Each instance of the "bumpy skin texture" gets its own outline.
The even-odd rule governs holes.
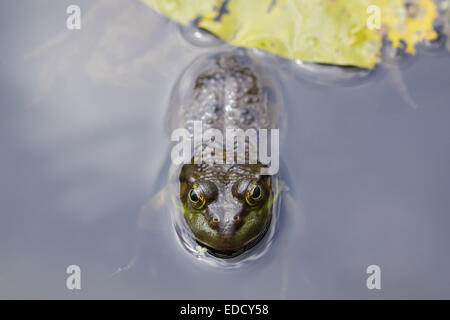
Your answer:
[[[191,101],[183,105],[181,110],[184,117],[185,126],[191,130],[193,121],[202,120],[204,129],[211,128],[222,130],[224,133],[226,128],[240,128],[245,130],[249,128],[259,129],[269,127],[270,123],[267,107],[268,94],[264,92],[259,83],[257,75],[253,71],[245,56],[233,55],[219,55],[214,60],[214,64],[207,70],[199,74],[195,80]],[[263,88],[268,91],[270,88]]]
[[[209,248],[211,252],[234,255],[243,251],[258,242],[264,235],[271,221],[274,192],[272,187],[273,177],[260,175],[261,163],[253,164],[194,164],[183,164],[180,175],[180,199],[184,208],[184,217],[197,242]],[[190,124],[195,120],[202,120],[204,130],[211,128],[219,129],[225,134],[226,128],[237,128],[245,130],[251,128],[258,129],[271,127],[268,113],[267,88],[262,89],[258,78],[243,56],[221,55],[214,60],[214,64],[199,74],[192,86],[193,98],[182,106],[186,129],[191,129]],[[194,189],[205,203],[199,208],[191,199],[191,193]],[[257,185],[256,193],[251,193]],[[255,195],[259,196],[257,200],[253,199]]]

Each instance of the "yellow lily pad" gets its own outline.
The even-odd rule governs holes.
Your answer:
[[[417,0],[413,1],[397,0],[192,0],[188,1],[178,0],[141,0],[158,12],[182,24],[195,23],[198,27],[208,31],[232,45],[250,48],[259,48],[286,58],[311,62],[372,68],[379,61],[383,35],[392,42],[392,47],[400,47],[404,41],[408,53],[415,54],[415,44],[424,39],[432,40],[437,37],[432,24],[437,15],[436,4],[431,0]],[[366,9],[370,6],[376,6],[380,17],[380,25],[375,28],[369,28],[368,21],[372,15]]]

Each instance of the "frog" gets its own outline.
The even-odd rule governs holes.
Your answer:
[[[169,205],[173,224],[180,241],[188,251],[195,253],[206,251],[210,257],[224,260],[244,256],[250,257],[253,249],[259,255],[266,250],[273,238],[279,216],[283,193],[288,189],[280,177],[279,171],[269,175],[265,170],[270,166],[258,157],[255,162],[250,162],[250,140],[244,140],[244,153],[239,162],[237,152],[240,148],[236,140],[231,151],[223,146],[223,163],[215,163],[204,157],[201,163],[194,162],[195,155],[202,152],[211,142],[200,139],[200,143],[193,146],[193,156],[180,164],[171,163],[168,170],[169,174],[167,186],[158,192],[143,208],[139,216],[138,226],[143,230],[150,225],[154,225],[153,217],[158,214],[162,217]],[[195,122],[201,122],[203,129],[213,129],[224,132],[228,129],[253,130],[284,128],[286,119],[283,110],[281,91],[274,75],[264,70],[268,67],[260,63],[244,49],[235,49],[206,54],[198,58],[183,72],[173,88],[166,117],[166,127],[169,133],[178,128],[186,129],[190,137],[195,141]],[[225,161],[229,152],[233,153],[231,162]],[[219,144],[223,142],[213,141]]]
[[[205,163],[195,164],[191,161],[182,166],[179,178],[179,199],[182,205],[185,221],[196,241],[214,253],[224,256],[234,256],[253,246],[265,235],[272,219],[273,201],[276,194],[272,182],[276,177],[261,174],[261,168],[267,166],[259,162],[253,164],[247,163]],[[274,119],[270,112],[269,108],[280,108],[274,103],[268,102],[268,89],[272,95],[275,90],[272,86],[262,87],[260,77],[252,66],[252,62],[247,55],[235,53],[219,53],[206,60],[207,64],[195,78],[192,85],[192,92],[186,102],[180,106],[184,126],[193,135],[192,125],[193,121],[201,121],[206,130],[211,127],[224,133],[226,129],[235,128],[244,130],[253,129],[270,128],[275,126]],[[204,142],[200,147],[206,147]],[[234,152],[239,147],[235,146]],[[223,157],[226,159],[226,151]],[[249,160],[247,154],[245,160]]]

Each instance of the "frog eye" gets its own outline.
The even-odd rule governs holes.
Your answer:
[[[198,185],[194,185],[192,189],[190,191],[188,197],[192,205],[195,209],[200,210],[204,205],[206,201],[203,193],[201,189]]]
[[[253,206],[257,204],[262,198],[262,190],[260,186],[255,182],[251,182],[247,188],[246,194],[245,195],[245,199],[248,205]]]

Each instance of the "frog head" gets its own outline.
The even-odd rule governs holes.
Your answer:
[[[262,164],[183,164],[180,175],[180,197],[184,210],[184,218],[196,241],[210,249],[211,253],[217,253],[223,256],[233,256],[256,244],[264,235],[270,223],[274,193],[272,187],[272,176],[260,175]]]

